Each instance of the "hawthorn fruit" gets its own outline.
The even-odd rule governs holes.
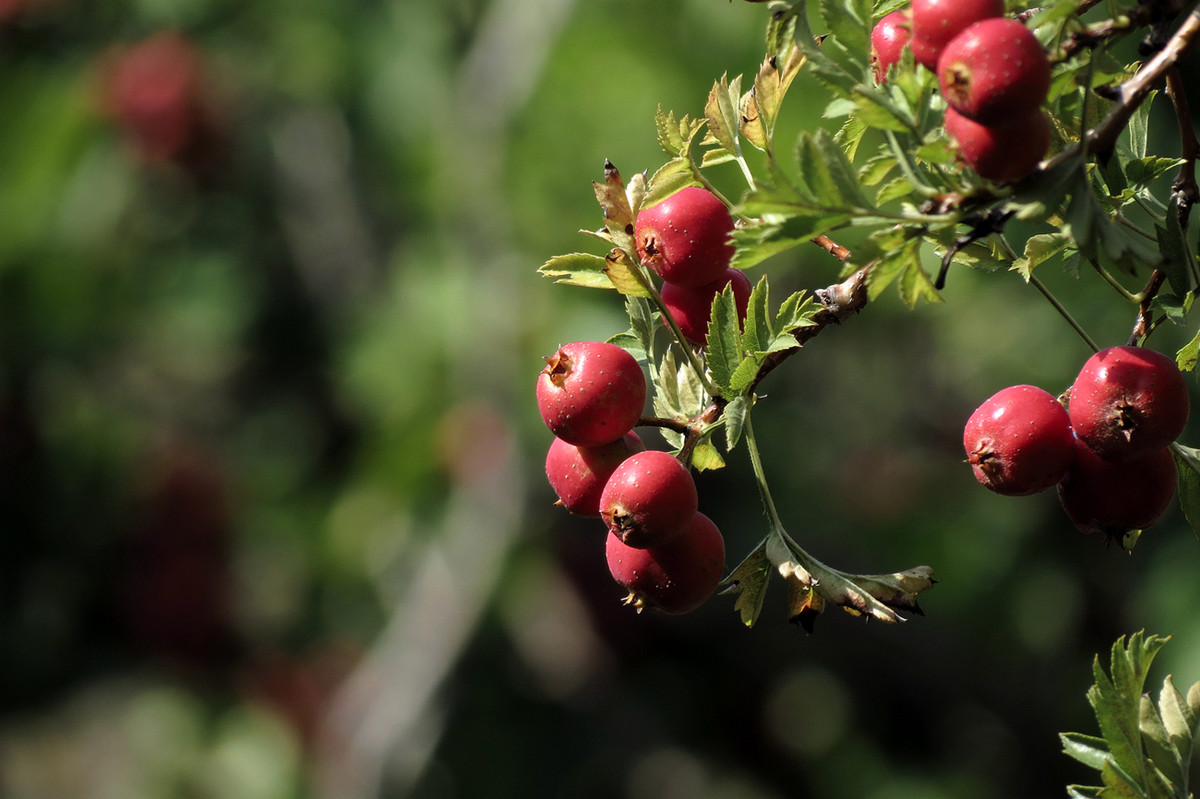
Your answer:
[[[752,287],[749,279],[741,269],[729,268],[722,277],[711,283],[694,288],[684,287],[666,281],[661,288],[661,298],[686,339],[694,344],[705,345],[711,316],[713,300],[727,285],[731,286],[740,325],[745,321]]]
[[[645,404],[647,389],[645,377],[638,362],[624,349],[606,342],[573,342],[561,346],[554,355],[546,358],[546,366],[537,379],[536,398],[544,423],[557,437],[577,446],[593,446],[617,441],[636,425]]]
[[[985,487],[1001,495],[1018,496],[1033,494],[1050,488],[1061,480],[1073,464],[1075,456],[1074,440],[1067,412],[1054,396],[1040,388],[1028,385],[1018,385],[1003,389],[989,398],[972,413],[964,427],[963,442],[967,457],[977,480]]]
[[[1049,120],[1041,109],[1034,109],[1027,114],[1016,116],[1009,121],[995,126],[984,125],[968,118],[951,108],[947,108],[944,122],[945,130],[955,147],[960,160],[983,178],[999,183],[1016,182],[1031,173],[1044,157],[1050,145],[1051,133]]]
[[[617,583],[630,591],[625,601],[639,611],[652,606],[668,614],[683,614],[696,609],[712,595],[721,581],[725,565],[725,545],[723,537],[716,525],[704,514],[696,512],[681,533],[662,545],[641,549],[629,546],[615,532],[608,535],[606,543],[606,557],[610,573]]]
[[[1075,463],[1057,487],[1060,503],[1079,531],[1085,533],[1101,533],[1111,538],[1119,538],[1129,531],[1145,529],[1158,520],[1168,507],[1176,490],[1177,471],[1174,458],[1169,449],[1163,448],[1118,462],[1106,460],[1093,451],[1083,442],[1077,439]]]
[[[972,24],[948,42],[938,59],[936,70],[941,91],[948,105],[964,116],[984,124],[1000,124],[1016,116],[1025,116],[1046,102],[1051,76],[1049,61],[1034,33],[1019,21],[1006,18],[992,18]]]
[[[900,61],[903,50],[909,43],[911,36],[911,15],[907,9],[900,9],[887,14],[878,21],[872,29],[870,38],[871,46],[870,56],[873,73],[877,83],[884,82],[890,69]]]
[[[940,55],[951,40],[973,23],[986,19],[1001,17],[1005,10],[1004,0],[913,0],[911,7],[911,39],[910,43],[916,62],[932,71],[936,69]]]
[[[1105,459],[1117,461],[1164,447],[1174,441],[1183,431],[1189,417],[1190,403],[1185,379],[1173,359],[1159,352],[1141,347],[1119,346],[1099,351],[1085,362],[1070,391],[1069,414],[1075,433],[1088,447]]]
[[[606,444],[582,447],[570,444],[557,437],[551,443],[545,461],[546,476],[561,505],[574,514],[586,517],[600,517],[600,496],[607,481],[618,466],[631,455],[646,450],[643,441],[635,432],[630,431],[621,438]]]
[[[721,278],[730,264],[734,250],[730,237],[734,227],[732,216],[723,202],[711,192],[699,187],[686,187],[659,202],[640,211],[635,222],[635,241],[639,258],[666,282],[681,286],[696,287],[709,284]]]
[[[661,545],[680,533],[696,514],[698,507],[698,492],[689,470],[675,457],[664,451],[648,450],[631,456],[617,466],[602,490],[599,505],[601,515],[609,529],[626,545],[636,548],[649,548]]]

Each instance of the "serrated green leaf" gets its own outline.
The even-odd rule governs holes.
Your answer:
[[[855,117],[868,127],[902,133],[910,131],[916,126],[916,122],[906,110],[892,102],[888,96],[879,90],[862,90],[853,96]]]
[[[583,253],[573,253],[554,257],[539,267],[538,272],[544,276],[554,279],[556,283],[592,288],[611,289],[616,288],[605,272],[607,262],[605,258],[593,254]]]
[[[850,94],[860,80],[840,65],[823,50],[809,24],[807,16],[807,0],[798,0],[788,10],[788,23],[792,28],[795,43],[808,61],[808,69],[811,74],[829,87],[846,95]]]
[[[675,118],[673,112],[665,112],[660,104],[655,115],[655,121],[658,140],[660,145],[669,156],[678,156],[684,151],[685,139],[680,132],[680,124]]]
[[[859,180],[863,185],[872,186],[879,185],[898,165],[896,158],[890,152],[883,152],[871,158],[859,169]]]
[[[710,136],[730,155],[736,155],[740,150],[737,139],[740,126],[739,110],[742,79],[740,75],[729,81],[727,75],[723,75],[712,87],[705,108],[705,116]]]
[[[1064,753],[1087,766],[1099,771],[1110,755],[1106,746],[1104,739],[1079,733],[1061,733],[1060,738],[1063,744]]]
[[[1181,371],[1186,374],[1196,371],[1197,365],[1200,360],[1200,331],[1198,331],[1195,337],[1187,344],[1176,353],[1176,362]]]
[[[746,355],[738,365],[732,374],[730,380],[730,394],[740,399],[748,390],[756,378],[761,361],[759,357],[752,355]]]
[[[870,129],[867,123],[860,117],[854,116],[847,119],[835,135],[834,140],[844,152],[847,159],[851,161],[856,157],[858,149],[865,135]]]
[[[1180,762],[1185,772],[1191,758],[1193,738],[1199,719],[1194,715],[1185,698],[1176,688],[1170,675],[1166,676],[1159,697],[1159,710],[1164,728]]]
[[[1020,274],[1028,282],[1032,274],[1033,269],[1069,249],[1073,246],[1071,238],[1061,233],[1048,233],[1031,236],[1026,242],[1023,255],[1012,263],[1012,269]]]
[[[1161,773],[1167,784],[1183,785],[1187,782],[1182,760],[1169,735],[1157,708],[1148,696],[1142,696],[1139,709],[1139,726],[1142,736],[1142,743],[1154,769]],[[1152,776],[1152,770],[1147,770],[1147,776]],[[1169,787],[1164,796],[1170,796]]]
[[[709,399],[704,389],[701,379],[685,358],[681,364],[676,358],[675,350],[671,349],[664,354],[659,366],[659,375],[654,400],[654,409],[656,414],[665,418],[684,420],[692,419],[703,410]],[[670,431],[663,427],[661,431],[665,437]]]
[[[773,326],[775,336],[778,337],[787,335],[800,328],[812,324],[811,317],[814,311],[813,300],[802,291],[797,291],[787,297],[780,306],[777,312]]]
[[[872,4],[871,0],[818,0],[819,10],[822,19],[837,43],[848,52],[863,53],[869,52],[869,37],[871,24]]]
[[[816,204],[824,209],[848,211],[867,208],[869,204],[863,193],[854,170],[845,155],[825,129],[819,129],[813,133],[804,132],[798,137],[796,154],[800,176]]]
[[[906,177],[899,176],[882,186],[876,194],[875,203],[880,208],[893,201],[903,199],[911,199],[913,192],[913,185]]]
[[[748,302],[746,319],[744,323],[743,344],[746,351],[752,353],[764,351],[770,343],[772,336],[771,319],[769,313],[769,286],[765,274],[753,288]]]
[[[725,589],[722,593],[737,593],[734,608],[740,615],[742,623],[747,627],[753,627],[760,616],[764,599],[772,568],[771,562],[766,553],[766,542],[765,540],[740,563],[722,583]]]
[[[616,334],[607,339],[607,343],[613,344],[620,347],[628,352],[638,360],[643,362],[648,359],[648,353],[642,343],[638,336],[631,331],[627,331],[622,333]]]
[[[796,212],[777,221],[756,220],[734,231],[732,238],[736,248],[732,263],[735,268],[747,269],[757,265],[768,259],[801,245],[810,243],[813,238],[834,230],[849,221],[850,215],[842,213],[806,213]]]
[[[1162,267],[1167,277],[1167,281],[1177,295],[1183,296],[1197,288],[1196,273],[1196,262],[1179,219],[1178,208],[1178,198],[1172,195],[1166,211],[1164,223],[1156,226],[1156,234],[1162,259]]]
[[[630,333],[635,336],[642,351],[646,353],[647,359],[653,352],[653,344],[655,335],[660,326],[655,314],[654,306],[649,299],[642,297],[626,296],[626,309],[631,325]]]
[[[731,288],[727,285],[713,300],[707,337],[708,365],[712,378],[716,385],[726,397],[733,398],[731,387],[733,374],[742,360],[742,352],[738,316]]]
[[[737,397],[729,402],[723,410],[723,418],[725,422],[726,451],[732,451],[740,439],[752,401],[749,397],[743,395]]]
[[[680,190],[689,186],[699,185],[694,173],[690,160],[680,157],[672,159],[664,164],[653,174],[649,180],[646,193],[642,201],[642,207],[649,207],[654,205]]]

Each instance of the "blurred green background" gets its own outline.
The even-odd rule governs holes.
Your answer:
[[[812,636],[787,623],[781,586],[770,592],[759,626],[746,631],[723,596],[686,618],[632,613],[606,573],[600,524],[556,509],[541,466],[550,439],[532,400],[540,359],[563,341],[608,337],[627,326],[615,295],[552,285],[534,272],[550,256],[592,246],[577,230],[601,224],[590,184],[608,157],[627,175],[662,164],[652,125],[655,106],[697,115],[716,77],[755,72],[763,54],[764,7],[718,0],[359,0],[3,0],[0,50],[0,796],[10,799],[512,797],[973,799],[1063,796],[1063,785],[1093,777],[1060,753],[1059,730],[1095,731],[1085,700],[1092,656],[1132,630],[1176,634],[1155,669],[1186,685],[1200,678],[1200,546],[1175,509],[1129,555],[1075,533],[1052,494],[1011,500],[980,490],[961,461],[961,422],[984,397],[1012,382],[1064,389],[1088,353],[1053,310],[1015,276],[952,272],[943,303],[908,313],[891,293],[843,328],[828,331],[769,379],[756,418],[775,492],[792,534],[827,564],[867,573],[931,564],[941,582],[921,600],[927,616],[892,627],[828,611]],[[725,531],[731,568],[766,531],[743,450],[723,472],[700,474],[701,506]],[[1103,345],[1123,343],[1133,317],[1096,279],[1044,276]],[[776,294],[833,283],[839,266],[816,247],[765,264]],[[791,129],[817,124],[824,95],[801,79],[789,100]],[[1168,352],[1190,336],[1171,329],[1153,341]],[[1163,153],[1175,153],[1170,117],[1159,117]],[[740,179],[732,165],[712,177],[735,194]]]

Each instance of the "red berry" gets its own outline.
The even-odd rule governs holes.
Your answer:
[[[615,345],[603,342],[575,342],[561,346],[554,355],[545,359],[547,364],[538,377],[536,392],[539,409],[546,424],[557,437],[577,446],[592,446],[617,441],[636,425],[645,404],[646,382],[640,366],[631,354]]]
[[[1110,537],[1119,537],[1132,530],[1141,530],[1153,524],[1167,509],[1176,489],[1176,465],[1170,450],[1165,447],[1118,463],[1102,459],[1081,441],[1076,441],[1077,461],[1057,488],[1062,507],[1081,532],[1105,534]]]
[[[591,447],[581,447],[570,444],[559,438],[554,439],[547,453],[545,464],[547,479],[562,505],[570,512],[584,517],[600,517],[599,502],[604,486],[615,469],[631,455],[645,450],[645,445],[637,434],[631,431],[616,441]]]
[[[1045,155],[1050,143],[1050,123],[1040,108],[997,126],[985,126],[962,115],[948,107],[945,114],[945,129],[956,148],[960,159],[984,179],[1002,183],[1015,182],[1032,172]]]
[[[661,298],[685,337],[694,344],[703,345],[706,341],[713,300],[727,285],[731,285],[739,322],[744,323],[752,288],[749,278],[739,269],[729,268],[722,277],[711,283],[693,288],[679,286],[665,281],[662,287]]]
[[[1027,27],[1013,19],[997,18],[980,21],[967,28],[947,44],[938,60],[937,73],[940,87],[947,104],[963,115],[983,124],[1000,124],[1016,116],[1024,116],[1042,105],[1047,98],[1051,79],[1050,65],[1039,41]]]
[[[889,13],[881,18],[873,28],[870,36],[871,48],[870,59],[876,82],[881,83],[885,81],[888,71],[900,61],[903,49],[908,43],[911,37],[910,13],[906,8]]]
[[[635,226],[635,239],[639,257],[665,281],[683,286],[701,286],[719,279],[729,266],[734,249],[729,237],[734,228],[733,219],[723,202],[707,190],[697,187],[687,187],[656,204],[639,211]]]
[[[632,604],[640,611],[648,605],[670,614],[687,613],[699,607],[715,591],[721,580],[725,564],[725,546],[723,537],[714,523],[702,513],[695,513],[684,531],[666,543],[653,548],[641,549],[628,546],[616,534],[610,533],[606,545],[606,557],[610,572],[617,582],[630,591],[625,604]]]
[[[698,509],[698,492],[690,472],[678,459],[664,451],[650,450],[632,455],[616,468],[604,487],[600,500],[600,513],[610,530],[629,546],[639,548],[650,548],[664,543],[683,530]]]
[[[1077,436],[1102,458],[1116,461],[1161,448],[1171,443],[1182,433],[1189,416],[1190,402],[1185,379],[1172,359],[1156,351],[1138,347],[1123,346],[1106,349],[1091,356],[1082,368],[1071,389],[1069,408],[1070,417]]]
[[[1067,412],[1052,394],[1034,386],[1020,385],[1003,389],[984,402],[969,418],[964,428],[963,441],[968,460],[978,481],[993,492],[1010,496],[1028,495],[1047,489],[1060,481],[1072,464],[1075,456],[1074,441]]]
[[[911,11],[911,28],[912,34],[910,46],[918,63],[931,70],[935,70],[941,52],[952,39],[972,24],[985,19],[1000,17],[1004,14],[1004,0],[913,0]]]

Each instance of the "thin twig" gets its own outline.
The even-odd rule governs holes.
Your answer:
[[[1192,205],[1200,198],[1200,189],[1196,181],[1196,162],[1200,154],[1200,146],[1192,120],[1185,89],[1179,67],[1175,64],[1166,73],[1166,91],[1172,102],[1176,116],[1180,135],[1182,164],[1178,175],[1172,185],[1172,191],[1177,203],[1178,218],[1182,229],[1186,230]]]

